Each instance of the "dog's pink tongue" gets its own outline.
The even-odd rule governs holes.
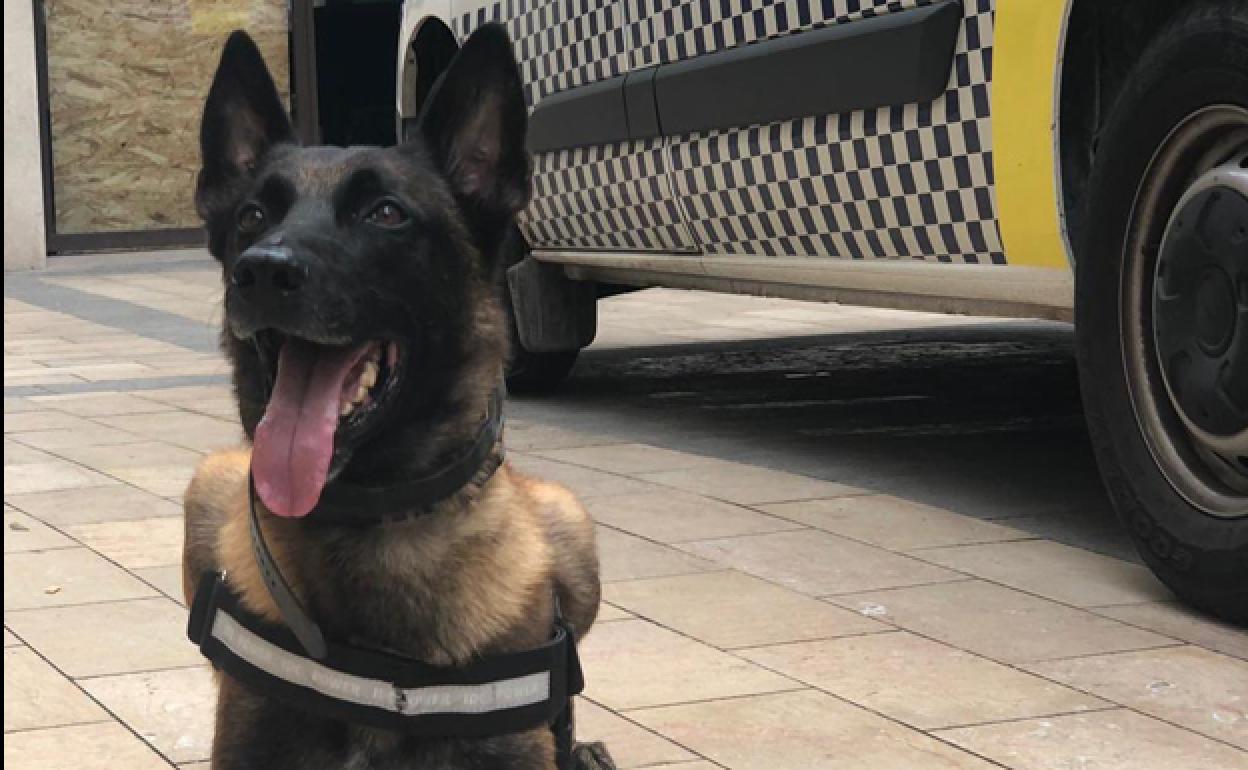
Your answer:
[[[289,339],[281,349],[275,386],[264,415],[255,432],[252,460],[252,471],[258,495],[272,513],[286,517],[303,517],[314,508],[325,484],[334,448],[334,435],[338,424],[341,394],[347,377],[369,348],[367,344],[355,349],[324,347]]]

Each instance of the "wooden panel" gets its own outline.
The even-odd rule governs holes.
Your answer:
[[[198,132],[202,108],[225,37],[235,28],[245,28],[257,41],[284,97],[289,93],[286,0],[46,0],[49,95],[57,231],[61,234],[184,227],[200,224],[193,206],[194,179],[199,165]]]

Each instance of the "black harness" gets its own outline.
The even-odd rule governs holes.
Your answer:
[[[214,666],[269,698],[317,716],[425,737],[483,737],[549,726],[554,732],[560,770],[571,767],[572,733],[572,699],[584,686],[574,635],[561,618],[556,598],[554,627],[549,642],[534,649],[481,658],[462,666],[439,666],[326,638],[289,588],[266,544],[255,505],[256,492],[249,476],[249,501],[253,550],[267,588],[286,624],[269,623],[243,607],[223,572],[203,575],[191,607],[188,635]],[[380,489],[338,483],[328,485],[310,517],[317,523],[356,526],[427,512],[474,481],[482,485],[502,463],[502,388],[491,399],[487,416],[468,450],[433,475]],[[371,511],[411,511],[396,517]]]

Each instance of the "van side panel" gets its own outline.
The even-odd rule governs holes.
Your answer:
[[[1011,0],[997,4],[992,126],[996,147],[996,175],[999,224],[1006,254],[1011,265],[1068,269],[1072,263],[1060,212],[1057,144],[1060,59],[1069,4],[1068,0]]]

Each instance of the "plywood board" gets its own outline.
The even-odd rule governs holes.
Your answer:
[[[59,234],[192,227],[200,224],[193,205],[194,178],[199,166],[198,128],[204,101],[226,36],[234,28],[244,28],[252,35],[264,54],[281,94],[289,94],[287,4],[284,0],[49,0],[45,3],[56,224]]]

